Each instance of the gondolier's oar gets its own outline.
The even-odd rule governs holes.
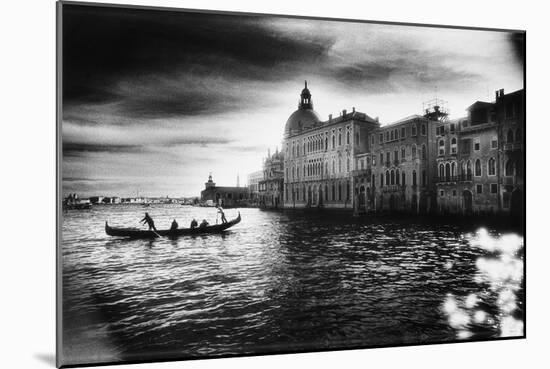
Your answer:
[[[163,237],[159,234],[153,229],[148,229],[151,231],[158,237],[160,238]],[[142,226],[141,222],[138,222],[138,223],[140,227]]]

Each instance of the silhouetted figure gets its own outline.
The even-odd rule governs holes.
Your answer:
[[[208,226],[210,224],[205,220],[207,219],[203,219],[203,220],[200,225],[199,228],[204,228]]]
[[[139,222],[145,224],[146,224],[149,226],[149,230],[154,229],[152,230],[157,231],[156,227],[155,227],[153,219],[151,218],[147,212],[146,211],[144,218]]]
[[[171,222],[171,226],[170,230],[177,230],[178,228],[178,224],[175,219],[174,219],[172,223]]]
[[[221,215],[221,219],[222,223],[227,223],[227,222],[223,209],[220,205],[216,205],[218,213],[222,214]]]
[[[196,219],[194,219],[191,221],[190,228],[192,229],[196,228],[198,225],[198,221],[197,223]]]

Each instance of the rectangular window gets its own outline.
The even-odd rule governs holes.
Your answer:
[[[381,132],[379,135],[379,143],[382,144],[383,142],[383,135]]]
[[[389,136],[390,138],[389,133],[389,131],[386,131],[385,136],[385,141],[389,141],[390,140]]]
[[[498,184],[494,183],[492,183],[491,186],[491,193],[494,194],[498,193]]]
[[[413,124],[411,130],[412,128],[412,134],[411,134],[413,137],[417,135],[417,129],[416,124]]]
[[[452,123],[450,125],[450,132],[453,133],[455,132],[455,125],[456,124]]]
[[[374,145],[375,136],[373,134],[371,137],[371,146],[375,146]]]
[[[464,154],[469,154],[471,151],[471,145],[472,147],[471,139],[462,139],[464,140],[460,140],[461,149],[461,153]]]
[[[480,138],[478,137],[476,138],[474,138],[474,151],[479,151],[480,149]]]
[[[406,129],[407,128],[403,127],[401,129],[401,137],[403,140],[406,136]]]
[[[476,185],[476,193],[478,194],[482,194],[483,190],[482,192],[483,186],[481,184],[477,184],[479,185]]]
[[[496,136],[493,136],[491,140],[491,148],[494,149],[498,148],[498,140]]]

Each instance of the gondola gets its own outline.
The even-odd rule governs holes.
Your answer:
[[[105,230],[108,236],[125,237],[139,239],[158,238],[159,236],[166,237],[176,237],[190,235],[211,234],[220,233],[237,224],[241,221],[241,216],[239,211],[238,217],[226,223],[211,225],[205,227],[187,228],[180,228],[173,230],[160,230],[156,231],[148,230],[141,230],[137,228],[117,228],[109,226],[107,220],[105,224]]]

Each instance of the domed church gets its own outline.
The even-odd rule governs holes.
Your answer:
[[[354,107],[351,112],[343,110],[338,117],[329,116],[328,120],[322,121],[313,108],[312,96],[306,82],[299,99],[298,109],[291,114],[286,123],[285,127],[283,144],[284,152],[284,207],[291,208],[317,207],[353,209],[355,204],[353,191],[354,185],[354,178],[353,173],[356,166],[356,156],[367,152],[369,148],[369,135],[379,127],[379,122],[366,114],[356,111]]]
[[[313,103],[311,98],[311,94],[307,86],[307,81],[305,81],[305,86],[301,93],[298,105],[298,110],[292,113],[286,122],[284,136],[285,138],[299,133],[303,130],[311,128],[318,124],[321,120],[318,114],[313,109]]]

